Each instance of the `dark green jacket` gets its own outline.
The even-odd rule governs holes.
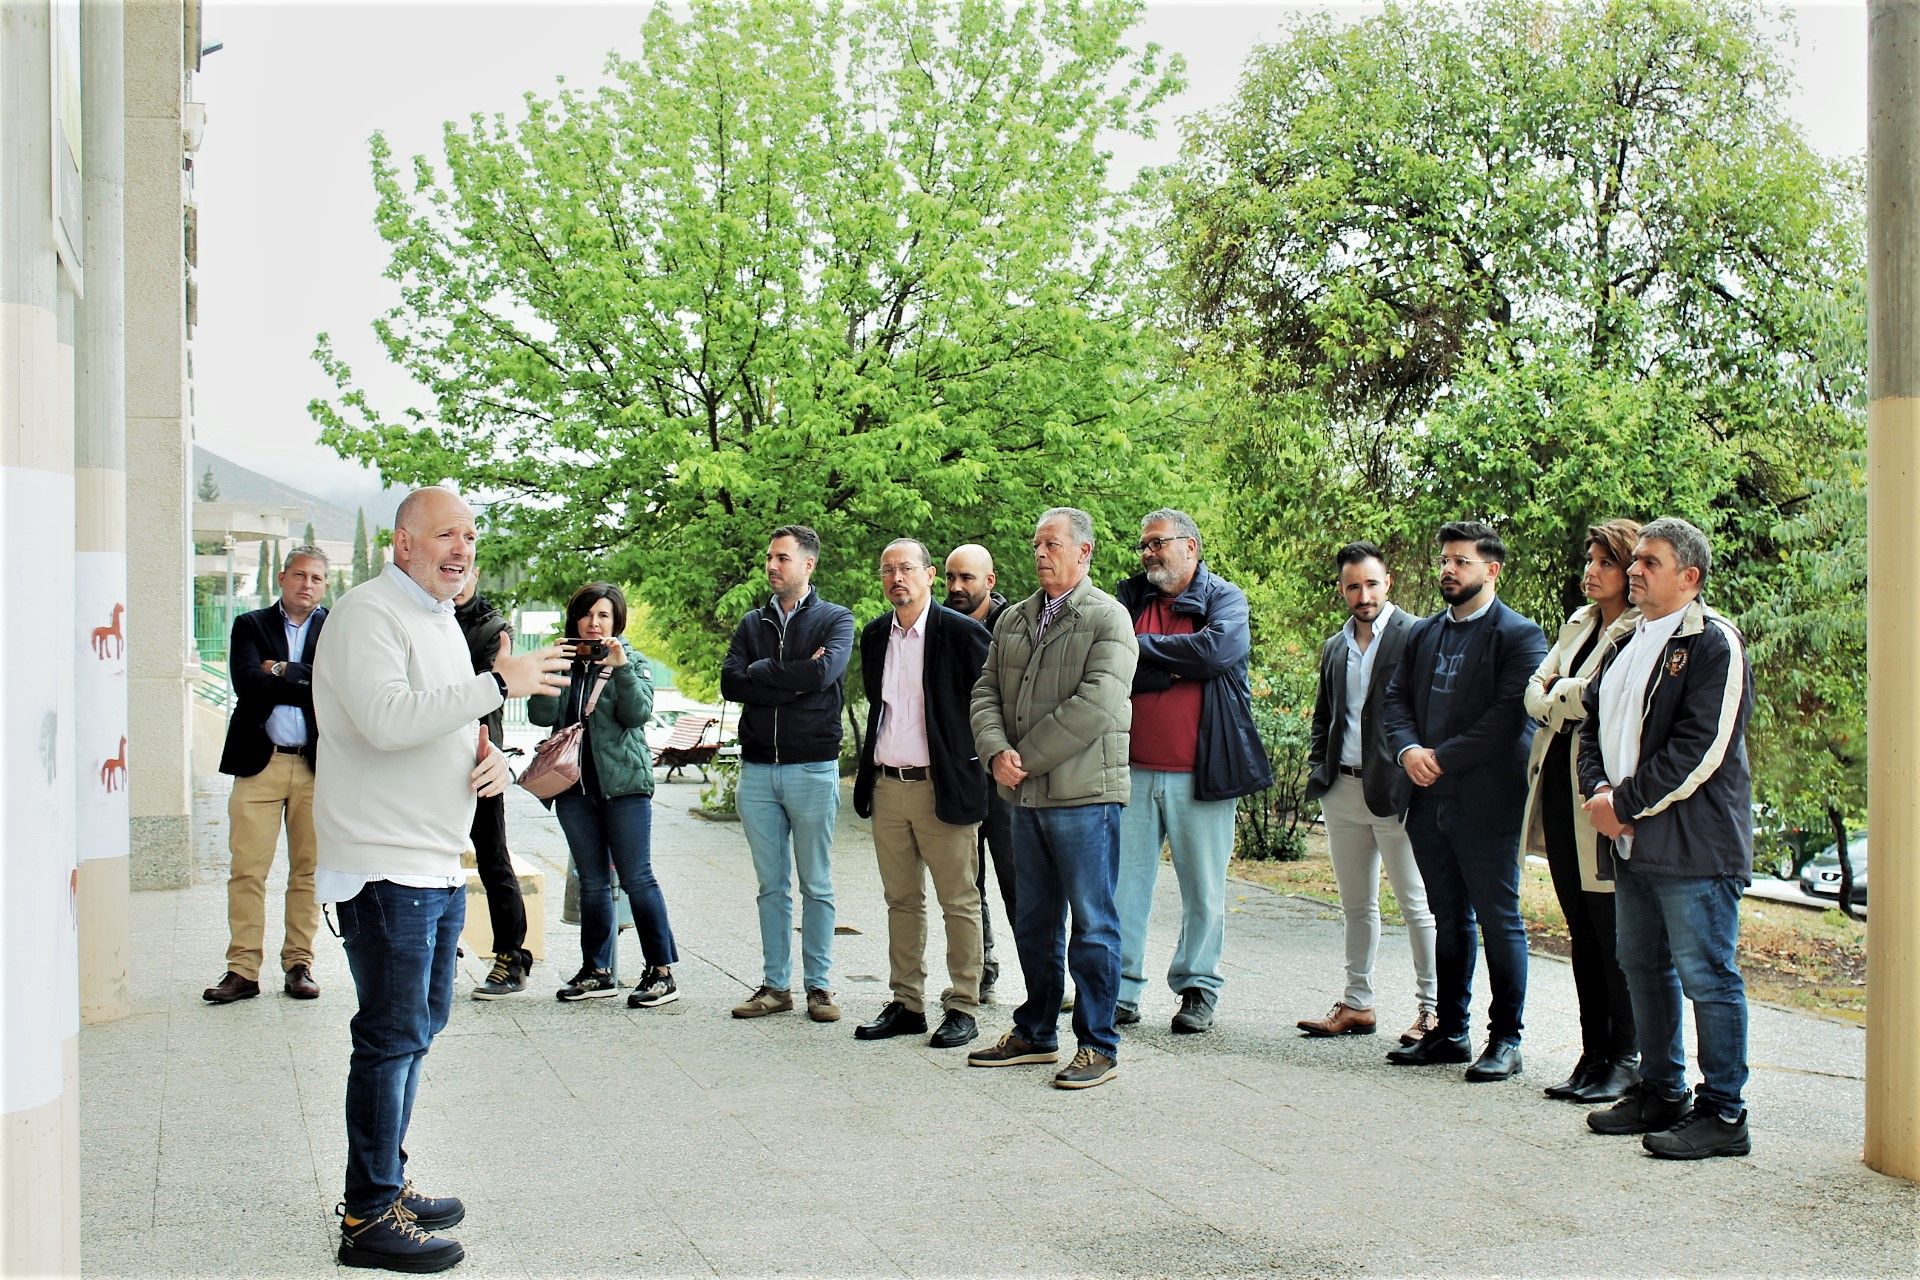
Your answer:
[[[643,656],[622,638],[628,661],[625,666],[613,669],[610,681],[603,687],[585,731],[603,797],[610,799],[628,795],[652,795],[655,787],[652,753],[643,733],[651,715],[653,692],[650,669]],[[574,722],[587,696],[582,672],[576,669],[574,688],[564,697],[537,694],[528,699],[529,720],[536,725],[558,727]],[[602,669],[595,665],[586,670],[596,674]]]

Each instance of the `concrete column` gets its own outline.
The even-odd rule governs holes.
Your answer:
[[[1920,561],[1912,553],[1920,495],[1920,0],[1873,0],[1869,7],[1869,222],[1868,636],[1869,824],[1874,876],[1868,952],[1865,1161],[1878,1171],[1920,1181],[1920,944],[1913,922],[1920,909],[1920,639]]]
[[[124,70],[125,122],[126,429],[129,710],[129,771],[131,878],[135,888],[183,887],[191,882],[191,693],[191,583],[190,430],[187,399],[181,119],[184,96],[181,0],[142,0],[125,8]]]
[[[81,7],[85,146],[86,295],[78,311],[75,435],[75,687],[76,839],[78,860],[79,1000],[83,1022],[114,1020],[128,1013],[129,858],[127,737],[125,378],[123,9],[110,1]]]
[[[74,299],[52,246],[52,17],[47,0],[12,0],[0,5],[0,566],[0,883],[0,1258],[0,1274],[64,1275],[78,1272],[78,1154],[76,868],[74,842],[73,656],[68,645],[55,640],[72,617]]]

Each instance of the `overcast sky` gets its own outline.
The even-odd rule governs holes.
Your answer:
[[[333,391],[310,357],[316,334],[326,330],[380,406],[389,410],[409,399],[408,384],[386,366],[368,326],[394,299],[382,273],[388,257],[372,227],[367,138],[385,130],[398,156],[438,155],[441,124],[476,112],[517,114],[525,91],[551,95],[556,75],[576,84],[593,82],[609,49],[633,53],[647,5],[627,3],[357,4],[208,0],[205,11],[205,40],[224,42],[195,78],[195,96],[207,105],[208,129],[194,168],[200,209],[199,321],[193,340],[196,439],[214,452],[326,497],[358,496],[374,487],[371,476],[319,446],[306,404]],[[1172,160],[1178,143],[1177,117],[1216,105],[1230,95],[1248,47],[1274,37],[1288,13],[1306,7],[1360,14],[1379,6],[1157,0],[1140,34],[1186,56],[1190,89],[1163,114],[1161,138],[1117,153],[1120,168]],[[1798,88],[1792,107],[1814,145],[1831,155],[1865,150],[1866,15],[1864,2],[1796,6]]]

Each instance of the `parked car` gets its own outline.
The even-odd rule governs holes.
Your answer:
[[[1841,869],[1836,847],[1831,844],[1803,868],[1800,877],[1800,886],[1805,893],[1820,897],[1838,899],[1841,886]],[[1867,865],[1868,861],[1867,838],[1862,835],[1849,842],[1848,851],[1853,877],[1851,902],[1862,907],[1867,904]]]

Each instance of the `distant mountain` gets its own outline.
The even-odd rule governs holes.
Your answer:
[[[221,501],[302,508],[306,514],[290,522],[294,536],[299,537],[306,523],[312,523],[317,538],[326,542],[352,542],[356,523],[356,511],[299,489],[222,457],[196,444],[192,451],[191,490],[197,493],[202,478],[211,465]],[[376,523],[384,523],[368,510],[369,534]]]

